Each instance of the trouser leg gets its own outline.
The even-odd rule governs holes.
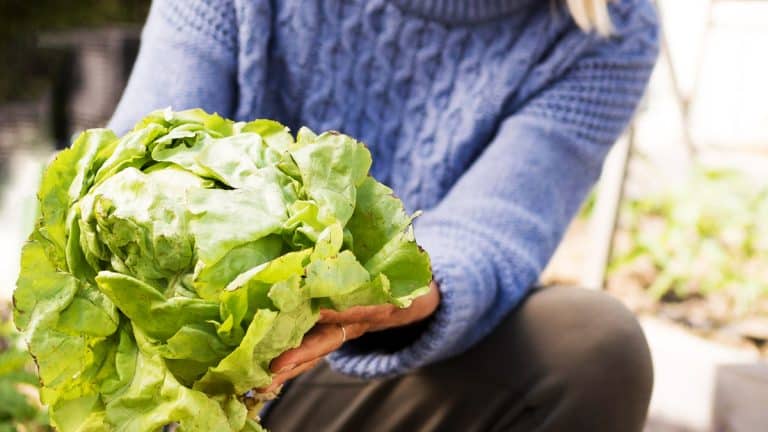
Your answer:
[[[399,377],[366,381],[337,374],[324,365],[294,380],[264,419],[265,425],[275,432],[306,431],[513,431],[538,432],[560,431],[619,432],[639,432],[643,426],[652,386],[652,367],[646,342],[636,319],[619,303],[602,293],[572,288],[546,288],[535,291],[486,338],[464,354]]]

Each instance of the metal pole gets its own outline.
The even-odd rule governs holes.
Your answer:
[[[635,141],[635,127],[633,122],[627,132],[615,145],[607,157],[598,186],[595,204],[590,220],[589,233],[589,238],[592,244],[581,282],[582,287],[592,289],[603,289],[606,281],[606,272],[613,246],[613,241],[617,227],[621,204],[627,178],[628,164]]]

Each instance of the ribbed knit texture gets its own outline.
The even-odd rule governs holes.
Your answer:
[[[519,302],[549,260],[565,228],[598,175],[605,154],[627,124],[645,88],[657,54],[657,20],[649,0],[620,0],[610,5],[615,34],[608,39],[582,33],[554,0],[156,0],[145,28],[140,53],[126,91],[110,126],[123,133],[144,114],[167,105],[177,109],[199,107],[239,119],[272,117],[295,129],[304,124],[316,130],[338,129],[367,143],[374,156],[373,175],[393,187],[409,209],[426,211],[415,223],[417,240],[430,253],[442,296],[441,306],[421,337],[396,352],[363,351],[352,341],[330,356],[331,366],[342,372],[364,377],[395,375],[464,351],[488,333]]]

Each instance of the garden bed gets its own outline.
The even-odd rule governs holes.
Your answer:
[[[638,315],[649,315],[678,324],[699,335],[731,345],[758,350],[768,358],[768,223],[768,188],[749,176],[732,171],[696,168],[687,182],[671,185],[655,193],[624,199],[605,285],[606,291],[620,299]],[[583,265],[586,261],[591,239],[588,227],[589,210],[571,225],[564,241],[542,279],[544,283],[579,285]]]

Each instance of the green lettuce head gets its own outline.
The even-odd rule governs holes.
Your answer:
[[[21,271],[14,296],[15,318],[39,367],[42,401],[50,407],[51,422],[61,431],[154,431],[175,422],[182,431],[255,431],[261,429],[242,396],[251,389],[270,385],[269,361],[298,344],[318,318],[319,308],[345,309],[352,306],[389,303],[403,307],[427,291],[431,275],[428,256],[414,243],[410,217],[392,191],[368,175],[372,157],[364,145],[347,136],[330,131],[319,135],[301,128],[295,140],[285,127],[273,121],[235,122],[197,110],[174,112],[167,110],[151,113],[123,138],[104,128],[85,131],[45,169],[39,193],[40,218],[23,251]]]

